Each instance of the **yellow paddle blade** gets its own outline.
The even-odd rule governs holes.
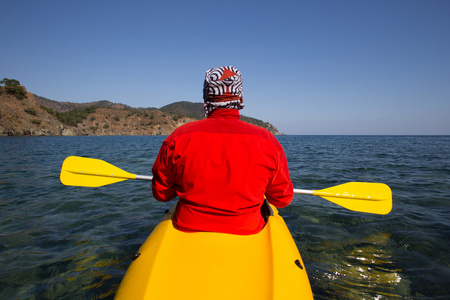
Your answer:
[[[60,177],[61,182],[65,185],[91,187],[98,187],[130,179],[135,179],[136,175],[127,172],[104,161],[97,159],[87,158],[74,156],[70,156],[65,159],[62,166]]]
[[[377,214],[388,214],[392,208],[392,193],[390,188],[386,184],[380,183],[354,182],[351,182],[317,191],[313,191],[313,195],[321,196],[327,200],[353,211],[363,212]]]

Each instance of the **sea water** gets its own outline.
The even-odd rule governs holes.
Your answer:
[[[285,150],[293,183],[295,188],[317,190],[352,181],[387,183],[393,191],[392,213],[385,216],[353,212],[315,196],[296,195],[290,206],[280,210],[298,246],[308,273],[315,299],[450,299],[450,136],[278,136]],[[151,183],[143,181],[127,181],[97,188],[70,187],[62,185],[59,180],[61,165],[65,158],[72,155],[102,159],[132,173],[151,176],[151,168],[164,137],[156,136],[126,137],[16,137],[0,138],[0,299],[112,299],[133,255],[172,203],[159,203],[151,196]]]

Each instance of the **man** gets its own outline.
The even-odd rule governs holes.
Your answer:
[[[179,200],[173,220],[176,228],[183,231],[206,231],[245,235],[258,233],[265,225],[260,210],[265,196],[270,203],[280,208],[289,205],[293,197],[293,186],[289,175],[288,166],[283,148],[272,134],[265,129],[247,123],[240,120],[239,110],[243,108],[242,76],[239,70],[232,66],[226,66],[207,70],[204,85],[205,119],[186,124],[178,128],[164,141],[152,170],[154,178],[152,183],[153,195],[158,201],[169,201],[178,196]]]

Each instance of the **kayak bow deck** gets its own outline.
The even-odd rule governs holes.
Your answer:
[[[270,214],[263,230],[255,235],[237,235],[207,232],[185,233],[174,228],[172,218],[176,205],[174,205],[152,232],[140,249],[136,259],[130,265],[116,294],[116,299],[235,299],[281,299],[313,299],[311,288],[303,262],[295,243],[283,219],[276,208],[270,205]]]

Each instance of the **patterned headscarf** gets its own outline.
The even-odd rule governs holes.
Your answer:
[[[241,109],[244,107],[243,98],[242,77],[240,71],[236,68],[232,66],[225,66],[211,69],[206,72],[204,84],[203,93],[205,112],[205,116],[207,116],[213,111],[220,108]]]

